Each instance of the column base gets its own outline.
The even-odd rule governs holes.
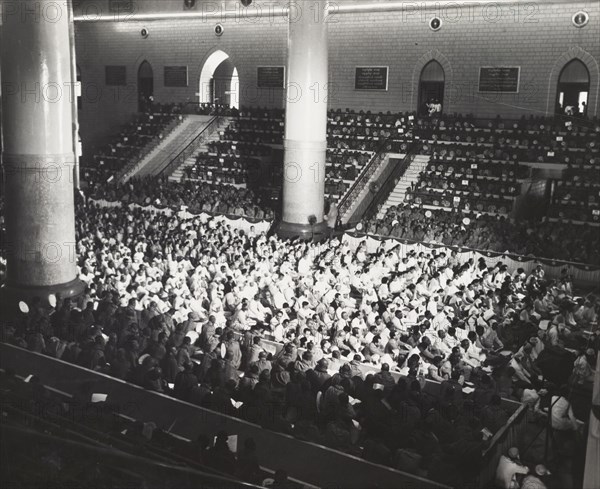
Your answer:
[[[19,312],[18,305],[20,301],[24,301],[30,305],[34,297],[39,297],[44,305],[49,306],[48,298],[50,294],[59,295],[63,298],[72,298],[77,297],[82,294],[87,285],[78,278],[67,283],[48,286],[23,286],[6,284],[0,288],[0,301],[1,315],[2,319],[9,319]]]
[[[331,231],[326,221],[313,225],[315,226],[283,222],[285,221],[279,221],[274,227],[274,232],[279,238],[286,239],[298,239],[308,241],[319,242],[329,238]]]

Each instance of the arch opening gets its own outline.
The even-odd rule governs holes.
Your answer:
[[[590,87],[590,77],[588,69],[584,63],[576,58],[567,63],[562,69],[558,79],[556,104],[555,113],[568,115],[583,116],[587,116],[587,106]]]
[[[82,97],[81,92],[82,94],[82,81],[81,70],[79,65],[76,65],[76,76],[77,90],[76,88],[77,94],[77,109],[80,110],[82,109]]]
[[[149,108],[153,101],[154,85],[154,78],[152,66],[145,59],[138,68],[138,106],[139,111],[144,111]]]
[[[217,50],[208,57],[202,68],[199,83],[199,104],[216,104],[228,107],[239,108],[239,74],[237,69],[227,54],[221,50]]]
[[[444,104],[445,76],[444,70],[440,63],[436,60],[432,60],[423,67],[419,82],[419,91],[418,112],[420,115],[427,114],[441,113]]]

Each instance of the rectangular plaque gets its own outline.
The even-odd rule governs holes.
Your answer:
[[[126,70],[126,66],[105,66],[105,82],[107,86],[123,86],[127,84]]]
[[[518,93],[520,80],[520,67],[480,67],[479,80],[479,92],[493,92]]]
[[[109,0],[109,13],[133,13],[134,10],[133,5],[133,0]]]
[[[375,90],[388,91],[388,81],[389,67],[356,67],[355,76],[355,90]]]
[[[164,66],[164,87],[188,87],[188,71],[187,66]]]
[[[281,66],[259,66],[257,69],[257,84],[258,88],[285,88],[285,67]]]

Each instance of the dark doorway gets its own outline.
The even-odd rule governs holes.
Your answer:
[[[80,65],[76,65],[76,81],[79,85],[79,93],[77,97],[77,109],[80,110],[82,109],[82,95],[81,97],[82,89],[82,83],[81,70],[79,66]]]
[[[419,85],[419,89],[418,114],[427,114],[432,113],[436,108],[441,114],[444,104],[445,78],[444,70],[438,61],[432,60],[422,69]]]
[[[153,99],[153,94],[154,84],[153,71],[151,65],[145,60],[140,66],[138,72],[138,96],[139,106],[138,108],[140,112],[146,111],[152,103]]]
[[[583,62],[578,59],[574,59],[565,65],[560,74],[557,88],[556,113],[565,115],[582,116],[587,116],[587,106],[590,83],[589,71]]]

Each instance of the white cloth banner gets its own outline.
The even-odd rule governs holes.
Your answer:
[[[538,265],[542,265],[548,278],[560,278],[562,270],[567,269],[576,283],[596,284],[600,283],[600,270],[586,270],[567,263],[559,263],[552,265],[550,260],[540,260],[529,257],[522,257],[522,261],[514,259],[515,255],[508,256],[495,253],[492,257],[473,250],[467,250],[457,253],[460,261],[464,262],[472,258],[477,262],[481,257],[485,259],[487,266],[493,266],[499,262],[505,263],[511,273],[521,268],[527,273],[533,271]],[[424,252],[430,252],[434,249],[448,254],[454,249],[438,245],[432,245],[428,246],[421,243],[405,243],[393,238],[376,238],[368,235],[354,236],[345,234],[342,239],[355,251],[361,242],[366,242],[367,252],[374,253],[383,244],[385,250],[399,246],[399,254],[402,259],[408,252],[413,251],[417,253]]]
[[[252,222],[243,217],[233,219],[227,216],[219,215],[213,216],[207,213],[203,213],[196,215],[192,214],[186,210],[181,210],[176,214],[180,219],[189,220],[195,219],[204,224],[212,218],[216,221],[230,225],[233,229],[242,230],[247,234],[253,226],[256,234],[264,232],[268,232],[272,225],[272,221],[264,221]],[[139,209],[162,213],[171,217],[174,211],[169,208],[165,208],[161,209],[151,205],[143,206],[136,204],[124,204],[120,202],[111,202],[104,200],[97,200],[89,199],[93,202],[103,207],[117,207],[125,205],[130,209]]]

